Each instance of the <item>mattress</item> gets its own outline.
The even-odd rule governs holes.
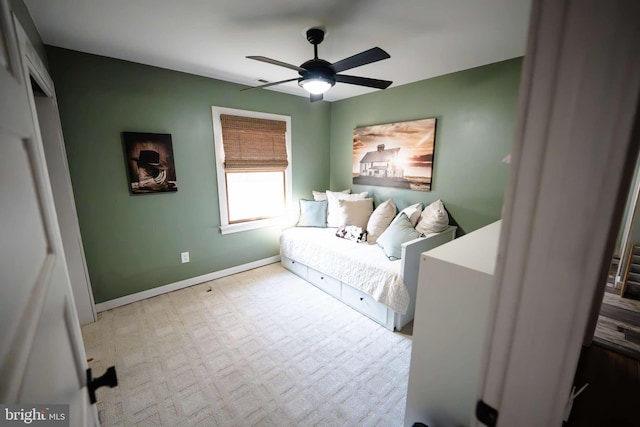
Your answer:
[[[292,227],[283,231],[280,238],[280,255],[292,259],[364,292],[371,296],[377,301],[388,306],[394,311],[404,315],[409,305],[409,294],[401,276],[401,260],[390,261],[379,246],[375,244],[360,243],[337,237],[335,228]]]

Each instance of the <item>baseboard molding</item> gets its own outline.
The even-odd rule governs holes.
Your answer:
[[[95,306],[97,313],[132,303],[173,291],[216,279],[250,270],[280,261],[280,255],[272,257],[214,272],[180,281],[133,294],[96,304]]]

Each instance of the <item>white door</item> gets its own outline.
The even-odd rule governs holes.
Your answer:
[[[86,358],[64,256],[42,145],[32,117],[32,105],[29,98],[7,1],[0,0],[0,343],[0,400],[3,404],[18,403],[27,405],[44,404],[68,404],[70,426],[87,426],[98,425],[96,407],[89,404],[85,382]]]
[[[486,416],[482,425],[513,426],[562,426],[584,336],[594,333],[589,326],[590,314],[601,302],[611,257],[640,144],[640,18],[640,3],[636,0],[534,0],[528,45],[523,72],[518,128],[512,154],[511,173],[507,191],[495,286],[494,306],[479,399],[497,411],[497,417]]]

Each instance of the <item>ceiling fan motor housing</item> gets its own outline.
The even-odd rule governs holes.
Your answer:
[[[335,72],[331,66],[330,62],[320,59],[311,59],[302,64],[300,67],[306,71],[300,71],[301,79],[304,80],[314,78],[319,78],[324,80],[328,82],[333,86],[335,83]]]

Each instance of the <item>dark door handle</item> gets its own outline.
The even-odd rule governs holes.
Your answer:
[[[108,386],[112,388],[118,385],[117,376],[115,366],[110,366],[103,375],[97,378],[93,378],[91,368],[86,370],[87,383],[87,387],[91,404],[96,403],[96,398],[95,391],[99,388],[103,386]]]

